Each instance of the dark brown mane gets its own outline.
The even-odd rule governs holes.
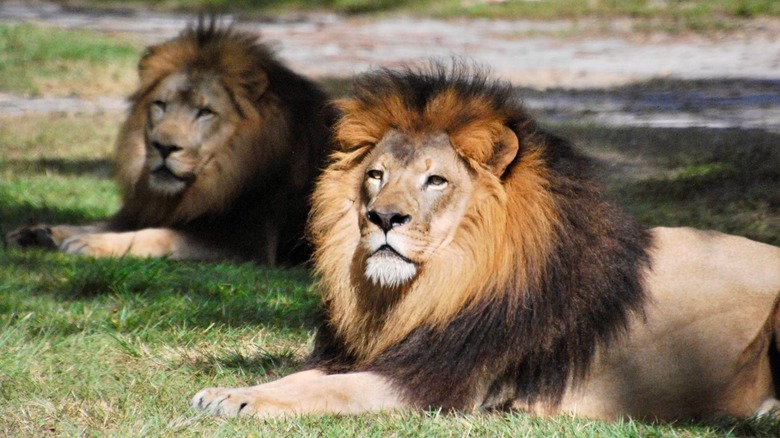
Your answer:
[[[630,314],[641,311],[645,298],[641,271],[648,266],[649,235],[633,220],[607,203],[586,174],[587,164],[568,143],[543,131],[530,119],[510,86],[462,63],[451,67],[435,62],[430,67],[380,71],[357,78],[354,95],[339,104],[344,111],[335,134],[343,150],[335,156],[330,172],[347,172],[360,150],[379,140],[389,127],[409,132],[442,131],[449,134],[456,149],[468,160],[484,165],[492,155],[494,145],[472,131],[497,122],[515,132],[521,149],[497,183],[506,194],[506,205],[498,213],[507,225],[506,236],[490,237],[501,241],[507,253],[520,255],[511,262],[495,261],[495,272],[508,280],[493,285],[485,272],[485,290],[469,291],[472,300],[443,325],[423,323],[404,335],[402,339],[368,357],[360,357],[361,350],[335,323],[335,306],[348,297],[329,292],[325,318],[308,365],[335,372],[372,370],[386,376],[415,406],[451,409],[498,408],[509,406],[512,401],[558,403],[568,383],[585,375],[597,347],[606,345],[625,330]],[[326,276],[335,243],[327,241],[329,218],[337,215],[326,206],[338,196],[325,179],[315,194],[314,222],[327,228],[319,230],[322,249],[317,255],[321,275]],[[430,300],[446,300],[449,290],[425,290]],[[491,264],[491,254],[485,250],[474,257],[484,257],[479,266]],[[372,293],[353,284],[354,293]],[[474,214],[466,218],[480,225]],[[353,290],[345,286],[343,295]],[[367,336],[383,336],[381,331]]]

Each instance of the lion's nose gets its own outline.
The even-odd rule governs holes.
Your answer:
[[[386,233],[393,228],[407,223],[411,220],[411,216],[395,212],[382,212],[375,210],[367,211],[367,219],[378,226]]]
[[[170,155],[174,152],[181,150],[182,148],[176,145],[165,145],[158,142],[152,142],[152,146],[157,150],[163,159],[167,158]]]

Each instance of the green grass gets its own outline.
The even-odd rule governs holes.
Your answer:
[[[65,31],[20,24],[0,24],[0,91],[11,91],[28,94],[93,95],[115,94],[124,95],[130,91],[136,80],[135,66],[142,48],[128,39],[102,36],[96,38],[97,33],[91,32]]]

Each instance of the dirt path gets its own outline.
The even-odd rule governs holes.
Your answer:
[[[428,57],[464,56],[489,66],[499,75],[520,86],[536,89],[557,89],[546,93],[528,92],[525,97],[529,107],[554,119],[579,118],[601,124],[664,126],[742,127],[780,130],[780,21],[755,21],[742,31],[720,36],[683,35],[642,35],[627,30],[628,23],[619,21],[610,24],[608,29],[596,23],[465,20],[442,21],[400,17],[377,19],[348,18],[332,15],[309,15],[304,17],[262,22],[237,21],[239,27],[261,33],[264,39],[275,45],[281,57],[297,70],[311,76],[349,76],[379,66],[391,66]],[[171,37],[191,21],[191,17],[140,12],[111,13],[65,10],[54,4],[0,3],[0,22],[30,22],[63,28],[90,29],[108,33],[133,33],[152,43]],[[77,99],[63,98],[21,99],[12,95],[0,95],[0,113],[44,111],[47,107],[83,111],[112,111],[123,106],[109,99],[79,108]],[[625,87],[606,92],[601,90],[658,78],[668,79],[665,85],[653,87]]]

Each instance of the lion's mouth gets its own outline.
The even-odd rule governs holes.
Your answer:
[[[188,175],[181,176],[176,174],[169,168],[163,164],[154,169],[151,174],[156,178],[163,181],[178,182],[189,183],[193,178],[193,176],[188,174]]]
[[[403,261],[407,263],[414,263],[410,259],[406,257],[401,254],[391,246],[388,244],[384,244],[377,249],[371,256],[372,257],[376,256],[385,257],[396,257]]]
[[[149,176],[149,184],[151,189],[160,194],[173,196],[178,194],[189,187],[194,179],[194,174],[188,173],[182,176],[175,173],[163,163],[153,170]]]

